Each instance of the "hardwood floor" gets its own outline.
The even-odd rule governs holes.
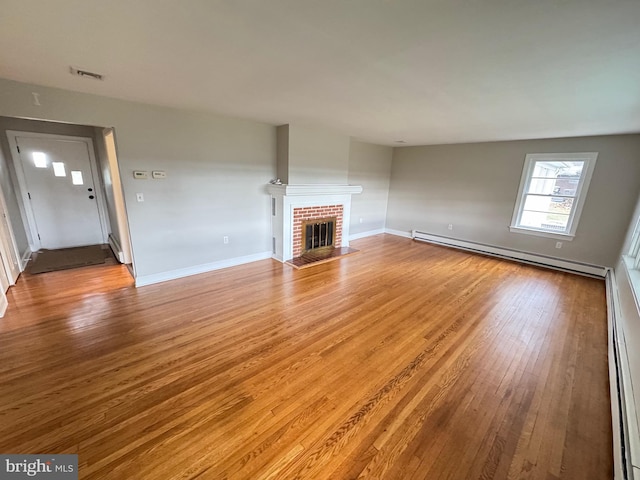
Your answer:
[[[78,453],[81,479],[546,479],[606,479],[612,476],[612,436],[608,394],[605,287],[602,281],[484,257],[386,235],[351,242],[361,253],[301,271],[270,260],[137,289],[122,266],[91,267],[22,278],[9,294],[10,308],[0,323],[0,453]]]

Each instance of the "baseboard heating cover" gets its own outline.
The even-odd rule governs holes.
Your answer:
[[[507,259],[514,260],[533,265],[546,267],[573,273],[577,273],[602,278],[606,276],[608,269],[607,267],[593,265],[577,262],[526,252],[494,246],[432,234],[416,230],[412,230],[412,239],[447,246]]]
[[[631,459],[629,424],[635,420],[634,416],[630,415],[633,402],[629,405],[626,396],[630,393],[625,390],[625,384],[629,386],[631,381],[628,371],[626,348],[622,331],[619,324],[620,310],[617,299],[617,286],[614,270],[610,270],[606,277],[606,290],[608,325],[608,355],[613,441],[614,480],[634,480],[633,467]]]
[[[114,254],[118,259],[119,263],[124,263],[124,255],[120,246],[117,240],[110,234],[108,238],[108,242],[111,249]]]

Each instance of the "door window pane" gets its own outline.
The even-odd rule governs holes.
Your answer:
[[[71,173],[72,181],[73,185],[83,185],[83,179],[82,172],[80,171],[71,171]]]
[[[55,177],[65,177],[66,175],[65,167],[63,162],[52,162],[53,169]]]

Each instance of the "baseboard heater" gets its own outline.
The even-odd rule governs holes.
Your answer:
[[[412,237],[414,240],[427,242],[460,249],[506,259],[563,271],[601,278],[605,277],[609,269],[606,267],[559,259],[557,258],[510,249],[442,236],[416,230],[412,230]]]
[[[633,480],[634,476],[631,454],[629,431],[628,425],[630,420],[628,408],[634,407],[628,406],[626,400],[625,383],[630,383],[630,379],[625,371],[624,359],[627,353],[620,350],[624,348],[624,341],[618,329],[618,308],[616,300],[617,290],[614,272],[610,271],[606,277],[608,329],[608,343],[609,377],[611,404],[613,439],[614,480]]]
[[[117,240],[110,234],[109,233],[108,242],[108,243],[112,251],[117,258],[120,263],[125,263],[124,260],[124,255],[120,246]]]

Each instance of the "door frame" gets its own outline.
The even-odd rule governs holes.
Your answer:
[[[26,179],[23,168],[22,161],[18,148],[17,137],[42,138],[63,141],[78,141],[86,144],[89,157],[93,186],[97,202],[97,206],[101,229],[102,244],[108,243],[108,222],[106,214],[106,201],[104,197],[104,191],[95,154],[93,139],[89,137],[81,137],[64,135],[6,130],[18,183],[16,187],[20,200],[19,205],[30,234],[29,243],[32,252],[37,252],[41,247],[34,214],[28,194]]]
[[[4,218],[4,222],[0,221],[0,253],[2,256],[2,264],[9,286],[15,285],[19,275],[25,269],[18,249],[10,219],[4,194],[0,187],[0,213]]]

